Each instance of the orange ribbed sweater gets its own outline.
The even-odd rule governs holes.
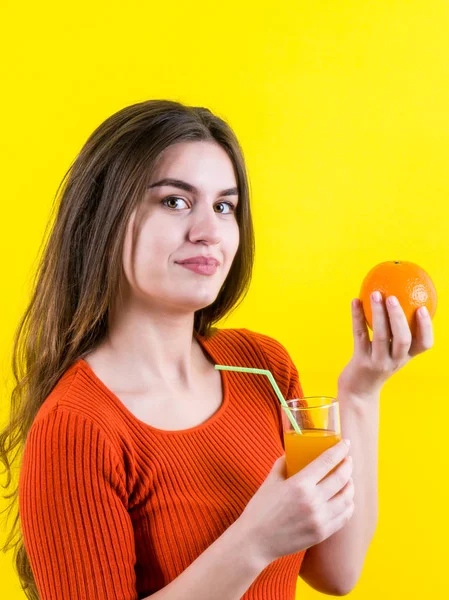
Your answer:
[[[107,388],[83,359],[79,359],[65,373],[39,410],[26,441],[19,483],[19,509],[25,546],[42,600],[134,600],[143,598],[163,588],[183,571],[238,518],[269,472],[274,462],[283,452],[279,402],[266,376],[222,371],[223,402],[217,412],[204,423],[186,430],[166,431],[154,428],[135,417],[111,390]],[[197,338],[203,349],[215,363],[271,369],[285,398],[303,397],[296,368],[284,347],[273,338],[244,329],[217,329],[211,338]],[[263,570],[244,595],[245,600],[290,600],[294,598],[297,578],[305,551],[277,559]]]

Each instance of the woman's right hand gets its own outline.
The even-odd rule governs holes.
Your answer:
[[[285,479],[285,455],[279,458],[274,464],[268,476],[246,506],[238,520],[244,528],[260,558],[268,564],[279,557],[304,550],[326,539],[339,530],[348,522],[354,511],[354,491],[352,479],[352,459],[348,455],[349,447],[343,440],[324,452],[317,458],[296,474]]]

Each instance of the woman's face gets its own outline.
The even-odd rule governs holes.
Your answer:
[[[236,178],[232,162],[222,147],[217,142],[180,142],[166,149],[157,164],[142,202],[132,214],[126,233],[124,252],[124,270],[127,282],[127,292],[136,303],[158,310],[190,313],[210,305],[216,298],[228,274],[239,245],[239,231],[235,211],[238,200]],[[180,265],[181,261],[199,257],[216,260],[216,266]]]

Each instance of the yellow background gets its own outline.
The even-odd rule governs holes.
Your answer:
[[[2,377],[1,418],[6,418],[11,336],[27,302],[28,285],[56,187],[90,132],[104,119],[127,104],[151,98],[168,98],[211,108],[230,122],[244,147],[250,176],[257,241],[257,255],[253,286],[244,304],[223,326],[242,326],[277,337],[290,351],[297,364],[306,394],[336,394],[336,378],[352,353],[350,303],[367,271],[378,262],[395,259],[416,261],[430,273],[439,291],[434,350],[417,358],[386,384],[382,398],[380,445],[380,521],[353,599],[444,598],[447,592],[448,487],[447,423],[449,419],[447,376],[449,265],[448,223],[449,77],[449,4],[446,0],[308,1],[275,2],[264,7],[257,2],[115,2],[6,2],[1,35],[2,77],[3,82],[1,152],[2,179],[0,332]],[[22,598],[9,555],[0,555],[1,597],[10,600]],[[315,598],[320,595],[299,581],[298,598]]]

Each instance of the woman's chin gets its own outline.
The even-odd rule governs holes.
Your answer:
[[[208,306],[214,302],[217,298],[218,292],[213,294],[204,290],[202,294],[200,289],[197,293],[189,296],[185,296],[181,301],[181,304],[184,309],[187,307],[193,312],[200,310]]]

